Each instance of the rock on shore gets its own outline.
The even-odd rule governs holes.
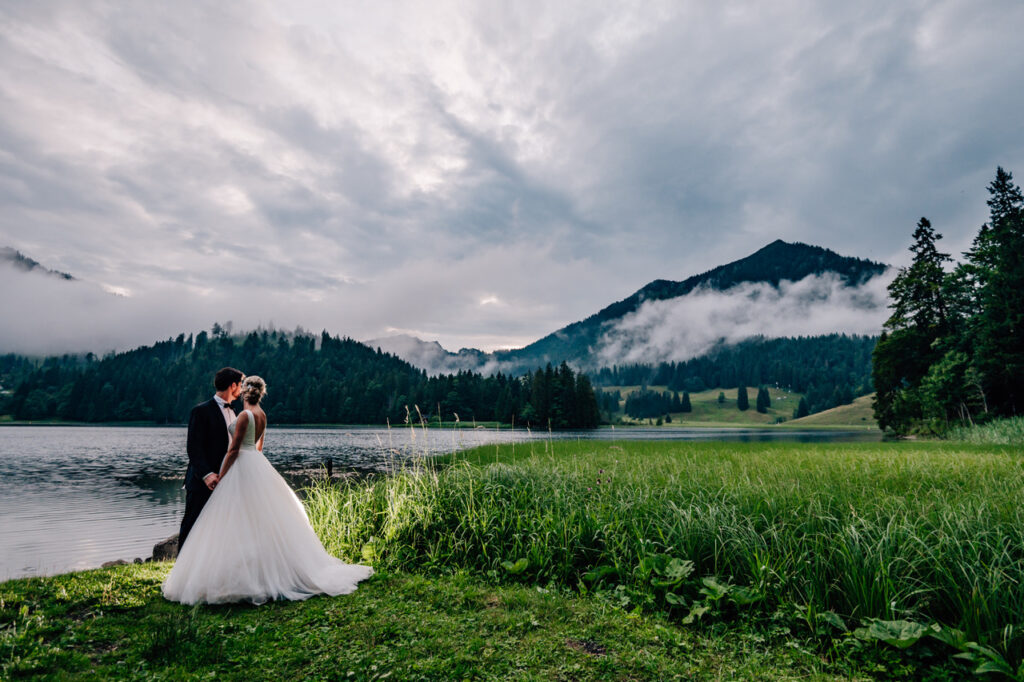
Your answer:
[[[161,561],[172,560],[176,558],[178,553],[178,534],[175,534],[158,543],[153,547],[152,561]]]

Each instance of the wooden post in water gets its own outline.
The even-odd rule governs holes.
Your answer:
[[[330,456],[326,460],[327,477],[329,481],[332,479],[333,473],[333,460]]]

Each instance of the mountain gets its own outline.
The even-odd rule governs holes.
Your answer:
[[[566,326],[522,348],[486,354],[473,349],[463,349],[456,354],[446,351],[439,345],[407,336],[393,343],[381,338],[369,344],[379,344],[415,365],[432,372],[474,368],[520,373],[550,363],[557,365],[563,361],[590,369],[620,361],[616,358],[598,357],[598,352],[609,333],[622,321],[648,303],[676,299],[701,291],[726,292],[746,284],[759,284],[779,290],[784,282],[798,282],[812,276],[830,276],[839,287],[854,290],[886,271],[887,265],[865,259],[843,256],[822,247],[776,240],[749,256],[679,281],[660,279],[654,280],[626,298],[611,304],[585,319]],[[864,307],[873,307],[869,301]],[[622,357],[621,361],[633,361]]]
[[[4,263],[26,272],[37,271],[67,280],[73,280],[76,278],[67,273],[53,270],[45,267],[33,259],[10,247],[0,247],[0,263]]]

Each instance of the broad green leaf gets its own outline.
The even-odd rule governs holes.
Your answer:
[[[761,601],[765,598],[764,594],[754,588],[737,586],[733,586],[730,591],[729,596],[734,603],[741,606],[757,603]]]
[[[515,575],[523,572],[528,566],[528,561],[526,558],[522,558],[513,563],[507,560],[500,563],[508,573]]]
[[[728,594],[731,589],[730,585],[721,583],[714,577],[702,578],[702,583],[704,587],[700,589],[700,593],[706,595],[708,599],[715,601],[719,600]]]
[[[674,605],[685,605],[685,599],[681,596],[671,592],[667,592],[665,595],[665,598],[668,603]]]
[[[966,639],[966,635],[963,631],[947,626],[938,626],[930,633],[930,636],[958,650],[963,651],[967,650],[970,642]]]
[[[694,565],[692,561],[673,558],[665,569],[664,574],[669,578],[680,581],[690,576],[694,571]]]
[[[870,638],[876,639],[901,649],[905,649],[914,644],[926,635],[935,633],[931,626],[915,622],[902,620],[892,621],[874,620],[867,629]]]
[[[688,615],[683,620],[683,624],[692,624],[702,616],[709,611],[711,607],[703,604],[699,604],[692,607]]]
[[[583,575],[585,581],[593,583],[609,577],[614,577],[618,575],[618,570],[613,566],[599,566],[588,572]]]
[[[977,674],[992,672],[997,672],[1012,677],[1014,676],[1012,667],[1003,659],[1000,656],[1000,660],[989,660],[981,663],[974,671]]]

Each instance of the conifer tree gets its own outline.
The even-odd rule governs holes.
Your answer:
[[[913,236],[915,241],[910,248],[913,258],[910,266],[901,269],[889,287],[891,315],[884,325],[884,331],[873,353],[873,379],[876,390],[874,409],[880,428],[905,432],[922,418],[920,398],[916,391],[931,365],[938,357],[939,351],[935,343],[949,333],[944,264],[951,260],[949,255],[938,251],[935,244],[943,236],[935,232],[927,218],[921,217]]]
[[[746,411],[750,407],[746,386],[741,385],[738,390],[737,399],[737,408],[741,411]]]
[[[793,418],[798,419],[809,415],[810,413],[809,407],[807,401],[805,397],[801,396],[798,406],[794,411]]]
[[[767,390],[764,386],[759,386],[756,402],[756,411],[763,414],[767,413],[767,409],[770,405],[770,397]]]
[[[979,232],[970,251],[965,254],[970,274],[976,289],[977,315],[968,325],[973,337],[973,359],[989,403],[997,413],[1007,415],[1020,414],[1024,409],[1024,291],[1024,198],[1019,187],[1013,183],[1012,174],[999,167],[993,182],[989,186],[990,220]]]

